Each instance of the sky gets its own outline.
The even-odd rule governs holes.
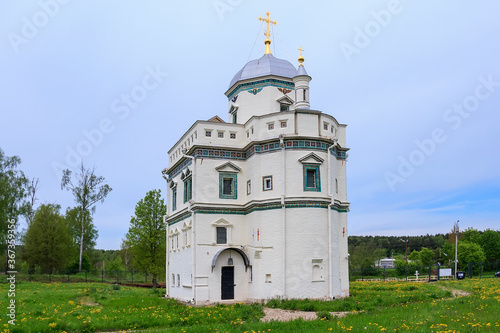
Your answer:
[[[18,155],[22,161],[21,168],[29,178],[40,178],[37,204],[58,203],[65,210],[76,205],[70,192],[61,189],[61,169],[75,170],[82,159],[85,166],[95,166],[97,174],[104,177],[113,190],[102,204],[97,204],[94,222],[99,232],[96,249],[118,249],[127,231],[136,204],[151,189],[161,189],[164,196],[166,185],[160,171],[168,166],[168,150],[197,119],[206,120],[215,115],[227,120],[227,100],[224,94],[232,78],[248,61],[262,56],[264,51],[262,23],[257,19],[268,11],[278,23],[273,32],[271,49],[274,55],[297,66],[298,48],[303,47],[307,72],[313,78],[310,84],[311,108],[333,115],[341,123],[347,124],[347,145],[350,149],[347,163],[349,212],[348,229],[350,235],[423,235],[449,232],[458,219],[461,228],[500,229],[500,154],[498,149],[500,112],[500,2],[493,0],[474,2],[464,0],[418,1],[407,0],[337,1],[314,1],[206,0],[202,1],[116,0],[102,1],[40,0],[36,1],[0,1],[0,147],[7,156]]]

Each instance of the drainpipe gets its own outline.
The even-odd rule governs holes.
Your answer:
[[[328,206],[328,233],[329,237],[328,246],[329,270],[329,291],[328,296],[331,300],[333,297],[333,265],[332,236],[333,228],[332,213],[331,213],[333,205],[334,205],[335,193],[332,187],[333,186],[332,182],[334,178],[332,175],[333,166],[332,159],[331,149],[334,148],[338,140],[334,138],[333,143],[327,150],[328,157],[327,161],[328,161],[327,169],[328,179],[328,194],[330,198],[330,203]]]
[[[182,151],[183,157],[187,158],[192,160],[193,164],[192,181],[192,199],[188,203],[188,211],[191,215],[192,219],[192,224],[191,231],[192,235],[191,239],[192,257],[192,279],[191,283],[192,289],[192,304],[196,304],[196,256],[196,234],[195,230],[196,228],[195,219],[195,215],[192,209],[193,204],[194,206],[195,201],[194,199],[197,192],[196,189],[196,158],[187,154],[186,156],[187,150],[185,147]]]
[[[167,223],[168,213],[168,195],[169,191],[167,170],[166,168],[162,170],[162,175],[163,177],[166,181],[166,197],[167,201],[166,210],[164,218],[164,222],[166,225],[166,279],[166,296],[167,298],[170,294],[170,288],[169,261],[169,256],[170,254],[168,241],[169,231],[169,224]]]
[[[286,160],[284,139],[284,135],[282,133],[280,136],[280,144],[282,151],[282,190],[281,199],[282,225],[283,235],[282,233],[283,251],[283,297],[286,298],[286,209],[285,205],[286,183]]]

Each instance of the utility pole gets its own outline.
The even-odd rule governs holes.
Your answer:
[[[408,280],[408,259],[407,255],[408,243],[408,237],[406,240],[400,239],[401,241],[406,243],[405,257],[406,265],[406,280]]]
[[[459,221],[458,219],[454,226],[456,238],[455,255],[455,278],[457,275],[457,270],[458,256],[457,258],[458,252],[458,241],[459,225]]]

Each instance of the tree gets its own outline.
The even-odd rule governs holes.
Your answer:
[[[72,242],[73,255],[77,258],[77,262],[79,262],[79,251],[81,236],[81,221],[84,220],[84,225],[83,232],[84,230],[83,245],[83,252],[90,256],[91,252],[95,247],[98,236],[98,232],[92,222],[92,217],[89,211],[85,211],[85,215],[82,220],[83,211],[78,207],[71,208],[67,207],[65,218],[68,227],[68,231],[71,238]],[[82,258],[83,261],[83,255]]]
[[[156,287],[157,276],[165,270],[166,250],[166,228],[163,222],[163,218],[166,208],[164,201],[161,197],[161,190],[152,190],[147,193],[145,197],[138,202],[135,208],[135,215],[131,218],[129,230],[126,236],[126,242],[134,258],[134,263],[139,269],[144,270],[153,276],[153,282]]]
[[[27,225],[29,227],[33,221],[35,211],[34,207],[37,200],[36,194],[38,190],[39,179],[37,178],[32,178],[31,183],[27,186],[28,194],[28,200],[25,201],[22,206],[21,209],[22,214],[25,216]]]
[[[69,249],[70,243],[70,239],[66,225],[63,217],[59,214],[60,206],[53,204],[43,204],[36,210],[33,221],[26,232],[25,245],[25,250],[26,258],[30,268],[37,266],[42,268],[45,272],[52,272],[53,269],[62,269],[66,267],[70,257]]]
[[[419,253],[419,257],[421,265],[425,266],[429,266],[433,261],[435,255],[433,251],[427,248],[423,247],[421,251]]]
[[[462,236],[460,239],[462,241],[466,241],[472,243],[479,244],[480,246],[481,242],[481,233],[477,230],[473,228],[470,227],[463,231]]]
[[[500,233],[490,229],[486,229],[480,237],[480,244],[483,249],[486,258],[485,261],[492,262],[500,260]]]
[[[458,241],[458,257],[460,269],[465,270],[470,262],[477,263],[483,263],[486,257],[480,245],[474,243],[463,241]]]
[[[21,212],[22,201],[26,196],[28,181],[24,174],[18,167],[22,160],[17,156],[7,157],[0,147],[0,243],[1,249],[6,248],[7,244],[8,227],[9,221],[13,219],[16,220]],[[5,271],[7,272],[8,268],[7,264],[8,260],[7,255],[8,251],[6,251]]]
[[[79,172],[75,177],[76,184],[73,183],[71,177],[72,172],[68,169],[64,170],[60,188],[70,190],[73,194],[81,212],[80,230],[80,238],[79,243],[80,247],[79,252],[79,272],[81,272],[83,251],[85,240],[85,227],[86,223],[85,219],[88,212],[93,213],[95,212],[95,204],[99,201],[104,202],[105,197],[107,196],[112,189],[110,186],[104,183],[105,181],[104,177],[95,175],[95,166],[91,169],[86,169],[82,163]]]

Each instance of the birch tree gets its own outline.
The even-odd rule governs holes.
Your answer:
[[[80,228],[79,253],[79,272],[81,272],[82,262],[82,258],[85,240],[85,226],[89,224],[85,220],[88,213],[93,214],[96,208],[95,204],[101,200],[101,204],[112,189],[109,185],[105,184],[105,177],[95,175],[95,167],[86,169],[82,163],[78,172],[72,181],[72,172],[68,169],[64,170],[61,185],[61,189],[65,189],[72,192],[79,209],[81,210],[80,219],[81,219]]]

